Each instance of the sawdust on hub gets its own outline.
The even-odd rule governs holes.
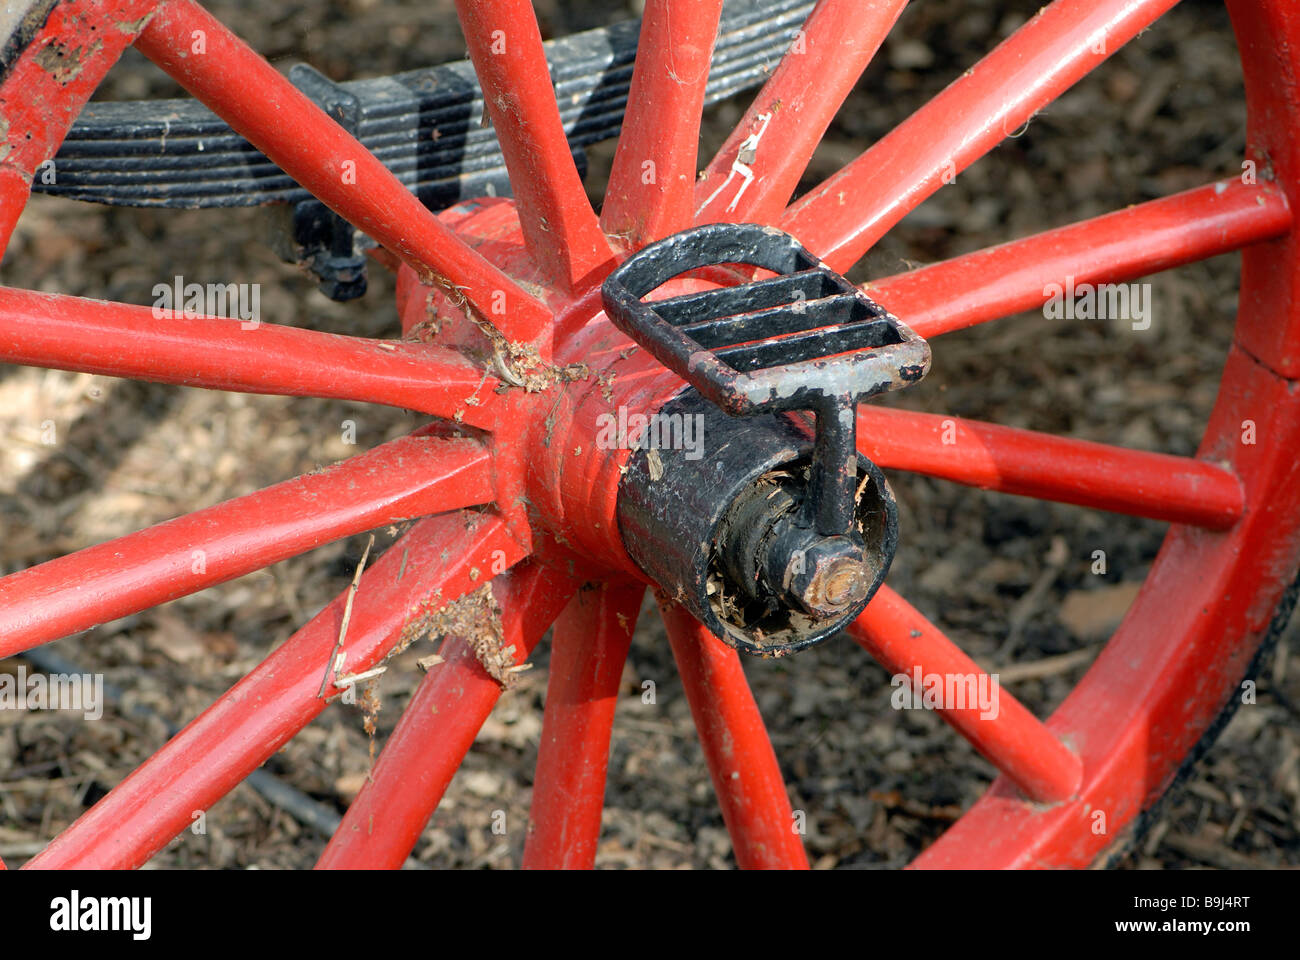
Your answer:
[[[500,609],[497,605],[490,584],[484,585],[458,599],[435,608],[438,601],[436,595],[404,628],[397,650],[403,650],[424,635],[433,640],[444,637],[458,637],[465,641],[486,673],[507,690],[514,685],[519,675],[528,665],[516,664],[516,645],[505,645]]]

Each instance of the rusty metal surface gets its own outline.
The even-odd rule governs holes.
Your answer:
[[[633,453],[620,486],[618,504],[619,529],[630,555],[670,598],[686,607],[718,637],[738,650],[762,657],[781,657],[828,638],[845,626],[865,607],[887,573],[898,541],[897,507],[882,474],[864,458],[857,459],[859,486],[854,504],[853,539],[864,549],[869,585],[852,602],[818,616],[790,601],[759,572],[765,532],[757,521],[776,512],[767,504],[784,480],[805,496],[813,445],[807,433],[786,414],[731,419],[689,388],[663,408],[661,415],[702,416],[705,454],[695,460],[683,449],[643,449]],[[803,503],[794,499],[785,515],[802,516]],[[820,540],[805,527],[808,543]],[[816,556],[805,568],[816,574]]]

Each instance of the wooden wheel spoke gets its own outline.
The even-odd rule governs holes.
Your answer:
[[[551,311],[452,233],[378,159],[268,63],[193,0],[169,0],[159,8],[135,42],[138,48],[317,198],[416,270],[423,279],[443,285],[511,340],[548,342]]]
[[[523,866],[535,869],[585,869],[593,867],[600,831],[611,732],[620,682],[645,590],[644,583],[608,584],[576,593],[555,625],[545,708]]]
[[[892,675],[909,678],[914,697],[924,696],[924,686],[930,677],[941,677],[944,689],[960,690],[961,702],[942,702],[937,709],[941,716],[1032,799],[1043,802],[1057,802],[1073,796],[1083,775],[1080,759],[1040,721],[944,635],[888,586],[882,586],[861,616],[850,626],[848,633]],[[915,689],[915,678],[922,677],[922,690]]]
[[[121,869],[138,867],[192,822],[193,811],[206,809],[231,790],[325,709],[328,701],[317,694],[340,635],[350,590],[345,591],[59,836],[26,866],[44,868]],[[507,564],[520,558],[520,550],[499,519],[476,512],[457,512],[419,522],[367,570],[352,600],[344,646],[346,675],[361,673],[378,664],[420,618],[478,586],[476,573],[504,557]]]
[[[1038,112],[1175,4],[1178,0],[1054,0],[974,67],[846,167],[801,198],[787,210],[780,224],[837,270],[846,271],[901,218],[1005,138],[1011,136]]]
[[[526,245],[548,280],[571,292],[599,281],[612,265],[612,254],[585,193],[564,132],[534,11],[530,0],[495,0],[491,3],[457,0],[456,6],[489,113],[504,155]]]
[[[1085,285],[1116,284],[1208,258],[1280,236],[1291,228],[1293,217],[1284,193],[1272,184],[1246,185],[1239,180],[1220,182],[871,282],[865,289],[921,335],[928,338],[1038,307],[1054,296]]]
[[[443,512],[492,501],[490,455],[478,441],[414,436],[393,441],[318,473],[303,476],[50,561],[0,579],[0,657],[223,583],[336,539],[411,517]]]
[[[626,112],[601,215],[602,228],[634,249],[690,226],[697,161],[700,119],[722,4],[721,0],[648,0],[642,19],[637,56]]]
[[[858,449],[880,467],[911,471],[985,489],[1216,529],[1225,529],[1237,523],[1245,507],[1242,483],[1232,471],[1207,461],[1128,449],[962,419],[862,404],[858,411]]]
[[[556,569],[528,562],[492,580],[490,601],[482,597],[477,621],[482,632],[477,636],[447,634],[439,652],[443,662],[432,665],[388,740],[372,772],[318,862],[317,868],[398,868],[405,861],[482,726],[511,679],[505,664],[522,664],[578,585]]]
[[[808,868],[808,863],[777,760],[736,651],[724,644],[682,607],[661,597],[659,604],[727,829],[730,833],[738,864],[743,868]]]
[[[491,427],[499,397],[493,391],[497,380],[457,352],[424,344],[349,337],[246,319],[189,315],[178,309],[160,309],[0,287],[0,354],[7,362],[236,392],[365,401],[419,411],[479,427]]]
[[[109,0],[91,5],[70,6],[56,3],[44,11],[44,29],[52,34],[86,37],[88,41],[78,48],[77,67],[73,76],[47,66],[48,51],[41,43],[29,43],[17,58],[5,63],[0,79],[0,112],[5,122],[0,134],[0,255],[2,259],[15,225],[29,197],[32,180],[39,168],[53,158],[73,121],[125,48],[133,41],[158,0]],[[15,28],[15,37],[19,29],[8,20],[4,26]],[[7,60],[17,51],[6,50]],[[8,4],[18,10],[24,5]]]
[[[879,48],[908,0],[820,0],[781,62],[732,133],[704,171],[695,189],[695,222],[771,222],[779,216],[835,114]]]

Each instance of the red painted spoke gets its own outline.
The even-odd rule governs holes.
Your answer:
[[[90,5],[50,4],[42,15],[42,30],[7,67],[0,83],[0,116],[5,120],[0,132],[0,255],[5,249],[13,228],[27,200],[33,177],[39,166],[53,158],[77,115],[114,63],[133,40],[157,0],[104,0]],[[59,57],[69,57],[61,65]]]
[[[475,654],[469,638],[449,635],[439,651],[445,662],[432,666],[394,729],[373,770],[317,864],[320,869],[398,868],[404,862],[502,692],[502,683],[487,674]],[[523,663],[578,585],[557,569],[530,562],[493,580],[492,589],[496,604],[501,609],[502,649],[512,646],[515,663]]]
[[[1284,194],[1271,184],[1249,185],[1233,180],[1209,185],[869,283],[864,289],[926,338],[1038,307],[1052,297],[1048,285],[1119,283],[1231,251],[1287,233],[1293,218]]]
[[[210,808],[326,708],[326,701],[317,694],[338,638],[348,591],[343,593],[50,844],[26,867],[136,868],[191,823],[195,813]],[[457,512],[419,522],[366,571],[356,591],[346,633],[344,675],[359,673],[377,664],[399,641],[414,619],[480,585],[477,573],[504,557],[507,564],[518,560],[520,551],[499,519],[485,513]]]
[[[591,207],[575,165],[556,102],[535,13],[529,0],[495,0],[491,3],[457,0],[456,6],[487,109],[501,145],[518,209],[523,236],[534,261],[540,265],[547,279],[569,292],[595,284],[612,266],[612,254]]]
[[[1074,795],[1082,779],[1082,764],[1078,757],[1008,692],[992,685],[987,674],[921,614],[887,586],[882,586],[862,615],[850,627],[848,633],[892,675],[908,677],[915,696],[920,700],[929,677],[958,678],[967,682],[965,704],[945,703],[937,710],[944,719],[1032,799],[1043,802],[1062,801]],[[986,690],[985,706],[970,699],[969,693]],[[913,678],[920,674],[923,686],[917,689]]]
[[[578,592],[555,625],[542,731],[522,867],[533,869],[592,869],[599,839],[611,732],[620,682],[645,589],[642,583],[622,585],[605,584],[596,590]]]
[[[1113,848],[1133,819],[1156,802],[1230,699],[1242,697],[1242,680],[1260,645],[1281,631],[1290,608],[1284,598],[1295,569],[1295,545],[1300,539],[1300,394],[1294,384],[1236,346],[1228,352],[1218,405],[1207,427],[1203,450],[1232,463],[1246,484],[1249,505],[1240,524],[1225,536],[1208,536],[1186,527],[1171,530],[1140,591],[1120,625],[1083,678],[1047,721],[1052,732],[1078,747],[1087,774],[1081,790],[1069,804],[1027,807],[1006,782],[999,779],[967,813],[913,863],[917,867],[1002,869],[1088,866]],[[1258,418],[1258,431],[1269,443],[1242,444],[1240,427],[1244,418]],[[1267,300],[1243,300],[1243,310],[1271,310]]]
[[[696,222],[773,222],[779,217],[829,124],[896,21],[907,0],[820,0],[806,21],[802,32],[713,160],[695,189]],[[753,151],[752,159],[739,157],[743,145]],[[743,169],[732,166],[738,162],[752,174],[752,182]]]
[[[1025,124],[1031,117],[1175,4],[1178,0],[1054,0],[973,68],[837,174],[822,183],[789,208],[779,224],[824,258],[832,268],[845,272],[899,220],[944,184]]]
[[[490,455],[478,441],[415,436],[395,440],[342,463],[41,564],[0,579],[0,659],[31,647],[227,581],[340,538],[404,519],[489,502],[492,498]]]
[[[691,225],[701,114],[723,0],[646,0],[629,98],[601,215],[601,227],[634,249]]]
[[[165,0],[136,41],[137,47],[322,202],[412,266],[424,278],[455,289],[484,317],[511,339],[535,341],[549,328],[550,311],[447,229],[378,159],[260,56],[192,0]]]
[[[156,311],[149,307],[0,288],[0,358],[7,362],[240,392],[367,401],[453,418],[474,426],[491,427],[499,397],[493,391],[497,381],[460,354],[423,344],[348,337],[265,323]]]
[[[660,608],[739,866],[746,869],[765,868],[807,869],[808,864],[777,760],[736,651],[722,643],[681,606],[660,598]]]
[[[12,167],[0,167],[0,259],[6,250],[13,231],[21,214],[24,209],[30,193],[30,183],[29,176]]]
[[[1172,522],[1223,530],[1234,525],[1242,515],[1244,500],[1240,480],[1230,471],[1208,461],[1129,449],[941,415],[862,405],[857,418],[859,451],[881,467],[911,471],[980,488]]]

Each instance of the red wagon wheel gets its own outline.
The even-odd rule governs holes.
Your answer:
[[[398,866],[410,851],[511,673],[554,622],[551,668],[524,866],[590,866],[594,861],[617,684],[646,581],[620,535],[618,495],[632,452],[594,443],[597,416],[614,408],[651,413],[680,391],[683,382],[612,326],[602,307],[601,283],[636,250],[698,224],[749,222],[779,226],[837,271],[846,270],[905,215],[1175,4],[1175,0],[1054,0],[972,69],[839,173],[789,205],[799,177],[832,116],[904,7],[905,0],[822,0],[746,115],[699,179],[694,168],[701,106],[722,0],[647,0],[624,131],[599,219],[585,197],[559,118],[534,12],[525,0],[456,3],[516,196],[430,212],[363,146],[192,0],[72,0],[31,3],[3,60],[0,237],[7,241],[39,165],[52,156],[82,105],[127,44],[134,44],[307,189],[399,260],[399,299],[407,337],[386,342],[313,332],[14,289],[0,289],[0,356],[11,362],[233,391],[370,401],[432,415],[435,424],[329,468],[0,579],[0,658],[239,576],[331,540],[413,516],[424,517],[365,573],[360,590],[341,595],[35,857],[30,866],[131,867],[141,864],[327,707],[321,680],[346,624],[343,675],[368,671],[415,632],[478,609],[482,628],[451,633],[321,860],[323,867]],[[1116,634],[1069,698],[1044,722],[1006,695],[997,717],[951,708],[943,716],[1002,773],[984,797],[918,859],[917,866],[1087,865],[1103,857],[1162,793],[1230,699],[1274,621],[1300,565],[1300,264],[1290,210],[1300,183],[1300,29],[1286,0],[1228,0],[1245,71],[1256,182],[1226,181],[874,282],[870,294],[925,338],[1039,306],[1049,283],[1119,282],[1235,249],[1245,249],[1238,322],[1216,405],[1195,459],[1142,452],[955,420],[956,443],[942,443],[939,418],[864,405],[856,415],[859,450],[878,465],[1011,493],[1165,520],[1172,525],[1142,591]],[[735,652],[663,590],[658,598],[738,862],[745,867],[806,867],[780,770]],[[848,632],[890,671],[979,675],[979,667],[895,593],[882,587]],[[717,271],[682,292],[737,282]]]

